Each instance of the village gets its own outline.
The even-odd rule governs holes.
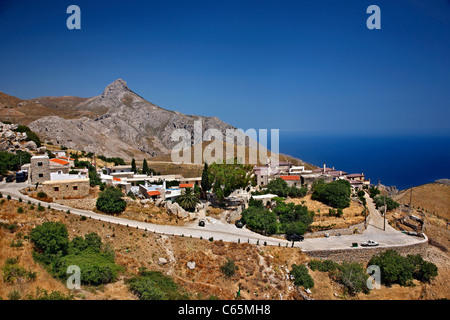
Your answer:
[[[301,165],[292,161],[281,161],[275,164],[248,166],[246,183],[219,198],[212,186],[202,195],[204,175],[198,174],[203,166],[194,171],[174,169],[160,172],[149,167],[156,166],[157,161],[132,161],[128,163],[119,158],[108,158],[47,143],[38,147],[27,141],[27,134],[17,134],[9,132],[15,125],[5,125],[2,143],[9,146],[10,155],[20,155],[15,171],[10,171],[0,183],[0,190],[3,196],[33,205],[59,211],[63,214],[82,217],[86,224],[94,228],[100,223],[123,228],[140,230],[145,234],[156,234],[181,239],[208,239],[212,243],[246,244],[257,248],[261,246],[297,248],[311,259],[330,259],[337,262],[349,260],[366,264],[375,253],[394,248],[400,252],[425,254],[427,238],[422,232],[423,221],[412,215],[402,215],[400,229],[406,226],[408,231],[400,232],[392,220],[394,211],[390,211],[391,221],[386,223],[386,212],[374,206],[371,192],[377,189],[363,173],[348,173],[325,164],[321,167]],[[348,203],[343,209],[336,209],[312,197],[318,185],[338,184],[349,186]],[[96,205],[101,194],[110,188],[119,191],[120,197],[124,199],[125,209],[118,213],[110,213],[99,210]],[[279,214],[274,231],[267,224],[262,230],[253,223],[252,212],[261,216]],[[192,209],[185,208],[179,200],[189,192],[195,192],[197,198]],[[156,263],[159,268],[174,268],[172,257],[161,254]],[[307,227],[298,229],[291,227],[298,225],[297,218],[287,222],[286,218],[295,212],[309,221],[299,224]],[[304,299],[310,299],[316,292],[305,287],[305,291],[295,291]],[[281,183],[289,193],[281,194],[271,187]],[[187,261],[188,268],[195,268],[195,263]],[[104,237],[111,240],[111,234],[105,233]],[[239,164],[233,171],[242,169]]]

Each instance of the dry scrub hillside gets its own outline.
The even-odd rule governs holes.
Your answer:
[[[419,208],[430,213],[432,213],[450,221],[450,185],[446,185],[437,183],[431,183],[412,188],[412,206],[415,208]],[[398,203],[409,205],[411,194],[411,188],[400,192],[393,197]]]
[[[172,277],[184,291],[188,292],[191,299],[207,299],[213,297],[221,299],[235,299],[239,291],[241,299],[303,299],[307,294],[293,285],[289,277],[292,264],[307,263],[310,259],[295,248],[250,245],[246,243],[229,243],[215,240],[201,239],[155,234],[139,230],[92,220],[46,208],[41,212],[27,204],[5,199],[0,205],[0,219],[4,223],[0,230],[0,269],[4,264],[6,258],[19,256],[19,264],[27,269],[37,272],[36,280],[13,285],[6,284],[0,276],[0,295],[4,300],[12,290],[19,290],[23,296],[29,293],[34,293],[36,287],[68,293],[61,281],[54,279],[39,265],[34,262],[31,255],[32,245],[24,238],[22,247],[11,247],[11,241],[19,239],[19,232],[23,239],[35,226],[47,221],[60,221],[66,224],[70,238],[94,232],[100,235],[104,244],[109,244],[115,251],[117,263],[125,267],[125,271],[115,283],[94,287],[83,286],[82,290],[75,293],[76,299],[136,299],[135,295],[129,292],[125,280],[138,273],[139,268],[144,267],[150,270],[160,271]],[[309,296],[315,299],[424,299],[449,298],[448,292],[442,291],[447,279],[441,277],[430,285],[417,284],[411,288],[397,287],[387,288],[383,286],[381,290],[373,291],[368,295],[358,295],[354,297],[346,295],[342,286],[333,281],[326,273],[309,271],[315,282]],[[229,278],[224,276],[220,268],[228,257],[235,261],[238,268],[235,274]],[[6,226],[13,223],[19,227],[12,233]],[[16,213],[19,206],[24,209],[24,213]]]
[[[309,208],[307,209],[315,212],[314,220],[311,226],[316,229],[319,229],[321,227],[329,227],[326,229],[336,229],[347,228],[351,226],[359,223],[364,222],[365,216],[363,212],[364,210],[364,206],[356,201],[351,201],[350,206],[343,209],[343,216],[341,217],[329,216],[329,210],[333,208],[319,201],[313,200],[311,198],[311,194],[307,194],[305,197],[299,198],[292,198],[287,200],[286,202],[292,202],[298,205],[305,205]]]

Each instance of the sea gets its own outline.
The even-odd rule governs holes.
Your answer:
[[[364,173],[366,178],[370,178],[372,184],[380,183],[387,186],[396,186],[400,191],[411,187],[433,182],[438,179],[446,178],[450,180],[450,135],[416,135],[412,136],[400,135],[386,136],[366,135],[332,135],[279,131],[279,153],[290,155],[317,166],[322,167],[324,163],[330,167],[350,173]]]

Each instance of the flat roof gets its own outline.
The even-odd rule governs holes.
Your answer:
[[[56,184],[65,183],[82,182],[88,182],[90,181],[89,178],[84,178],[80,179],[74,179],[56,180],[48,180],[43,182],[42,184]]]

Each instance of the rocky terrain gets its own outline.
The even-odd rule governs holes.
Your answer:
[[[235,129],[230,125],[225,123],[216,117],[207,117],[192,115],[186,115],[176,111],[170,111],[152,104],[128,88],[127,84],[123,79],[118,79],[106,87],[102,94],[91,98],[83,98],[67,96],[63,97],[44,97],[28,100],[23,100],[3,94],[0,97],[2,108],[0,112],[0,119],[27,125],[44,140],[71,148],[104,155],[108,157],[117,157],[142,159],[145,157],[168,153],[178,142],[171,141],[171,135],[174,129],[185,129],[194,137],[194,121],[201,121],[203,133],[208,129],[217,129],[225,136],[225,129]],[[202,141],[192,141],[196,143]]]
[[[13,131],[18,128],[18,124],[6,124],[0,122],[0,151],[15,152],[19,150],[28,152],[31,151],[36,151],[39,153],[44,153],[46,149],[43,147],[38,148],[35,142],[31,141],[27,141],[27,132],[19,132]]]

